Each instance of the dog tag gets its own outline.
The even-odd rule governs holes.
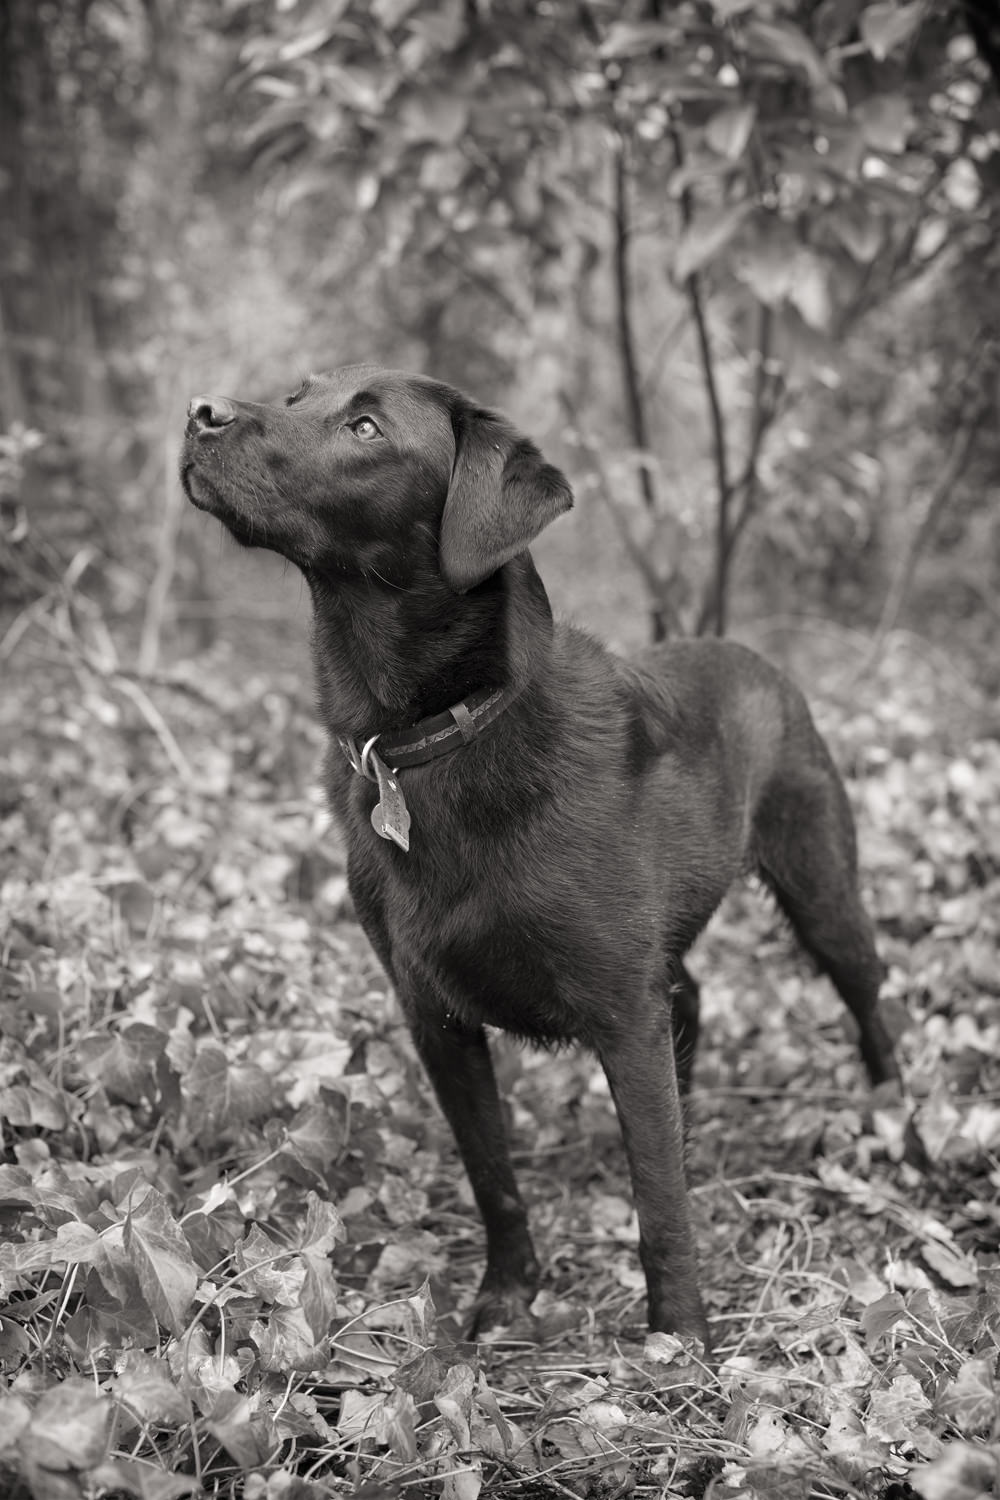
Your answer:
[[[380,837],[395,842],[404,852],[408,852],[409,842],[410,815],[396,776],[385,764],[374,750],[368,750],[367,762],[374,772],[379,792],[379,800],[372,810],[371,819],[373,828]]]

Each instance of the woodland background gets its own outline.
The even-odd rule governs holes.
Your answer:
[[[624,0],[3,0],[0,4],[0,1043],[0,1362],[0,1476],[12,1495],[305,1500],[391,1485],[418,1495],[912,1496],[964,1500],[998,1493],[1000,897],[1000,607],[1000,24],[990,0]],[[453,1341],[479,1269],[480,1233],[448,1140],[349,907],[340,848],[321,810],[302,587],[275,559],[238,552],[180,496],[175,465],[187,399],[197,392],[276,399],[309,371],[364,359],[427,371],[505,409],[572,478],[578,503],[536,548],[554,603],[619,647],[676,632],[727,630],[766,651],[804,682],[849,780],[911,1098],[866,1102],[837,1005],[792,949],[773,912],[737,893],[695,959],[711,1013],[692,1111],[691,1175],[719,1366],[642,1333],[634,1228],[614,1120],[591,1061],[500,1050],[527,1192],[548,1272],[534,1339],[475,1351]]]

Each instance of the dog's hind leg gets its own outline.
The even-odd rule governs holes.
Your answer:
[[[697,1285],[697,1270],[684,1174],[682,1113],[675,1071],[671,1027],[661,1004],[650,994],[649,1004],[630,1016],[628,1024],[608,1030],[596,1043],[618,1114],[628,1158],[640,1233],[639,1251],[647,1285],[649,1330],[698,1335],[708,1347],[708,1328]]]
[[[674,1053],[679,1091],[683,1097],[689,1092],[700,1027],[700,987],[683,963],[678,959],[671,967],[669,973]]]
[[[878,994],[884,971],[875,946],[873,928],[859,897],[854,825],[846,794],[835,770],[825,756],[805,767],[783,772],[768,789],[760,807],[756,826],[757,850],[761,871],[801,942],[838,991],[858,1024],[860,1052],[873,1086],[900,1077],[891,1039],[878,1011]]]

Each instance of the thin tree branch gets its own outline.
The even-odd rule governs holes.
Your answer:
[[[737,479],[731,482],[730,520],[725,541],[725,565],[727,577],[740,539],[756,513],[759,497],[759,461],[764,438],[778,415],[782,388],[780,379],[768,371],[773,327],[773,311],[763,304],[758,304],[758,331],[752,414],[748,451],[743,470]],[[715,599],[710,596],[704,600],[697,620],[696,633],[701,635],[707,629],[715,609]]]
[[[633,446],[643,452],[648,451],[648,428],[639,372],[632,312],[633,291],[628,253],[630,230],[628,187],[627,143],[623,133],[619,132],[616,140],[614,164],[615,202],[613,215],[614,231],[614,276],[616,296],[616,319],[619,349],[626,403],[626,412]],[[652,476],[645,466],[640,473],[640,485],[644,503],[651,512],[656,509],[656,494]]]
[[[725,634],[727,595],[729,550],[728,542],[730,505],[732,493],[729,477],[725,426],[708,329],[700,278],[696,271],[686,279],[685,288],[694,320],[711,423],[717,499],[714,605],[715,634]],[[681,220],[686,230],[694,219],[691,189],[685,184],[680,193]],[[670,130],[676,164],[679,170],[683,168],[685,159],[679,127],[675,123]]]

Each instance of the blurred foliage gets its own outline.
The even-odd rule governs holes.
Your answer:
[[[981,649],[997,617],[996,299],[1000,49],[990,6],[826,0],[545,1],[473,0],[235,0],[223,7],[158,0],[9,0],[0,10],[0,324],[0,428],[31,427],[45,436],[6,505],[23,506],[28,527],[4,525],[0,570],[23,600],[85,543],[116,615],[144,619],[142,656],[147,668],[178,616],[212,621],[205,553],[178,516],[172,457],[186,396],[205,387],[271,396],[307,368],[369,358],[428,369],[510,409],[572,474],[581,508],[552,557],[570,605],[588,609],[577,576],[606,575],[611,596],[635,611],[635,572],[658,627],[711,628],[730,594],[738,616],[809,606],[888,627],[902,619]],[[957,463],[951,447],[956,428],[971,434]]]

